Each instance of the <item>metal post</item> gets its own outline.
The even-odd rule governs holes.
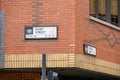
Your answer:
[[[5,12],[4,11],[0,11],[0,68],[3,68],[4,66],[4,16]]]
[[[42,54],[42,80],[46,80],[46,54]]]

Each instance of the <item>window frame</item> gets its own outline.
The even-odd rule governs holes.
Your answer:
[[[119,5],[120,1],[120,0],[118,0],[118,25],[120,28],[120,3]]]

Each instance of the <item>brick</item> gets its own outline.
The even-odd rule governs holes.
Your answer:
[[[74,53],[78,54],[85,55],[83,51],[83,44],[86,43],[91,44],[91,45],[96,47],[97,49],[97,55],[95,58],[104,60],[119,64],[120,64],[119,54],[120,50],[120,32],[109,27],[90,20],[89,17],[89,0],[18,0],[20,1],[14,0],[0,0],[1,2],[1,10],[4,10],[6,14],[5,21],[5,54],[31,54],[38,53],[36,54],[47,53]],[[50,26],[54,25],[58,26],[58,39],[56,40],[25,40],[24,37],[24,27],[27,26],[34,26]],[[75,44],[72,47],[71,44]]]
[[[25,73],[19,72],[4,72],[0,73],[0,80],[40,80],[40,78],[41,78],[39,73],[36,73],[32,72],[34,73],[30,72],[23,72]]]

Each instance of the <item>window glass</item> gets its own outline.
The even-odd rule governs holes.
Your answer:
[[[118,0],[111,0],[111,22],[116,25],[118,24],[118,8],[117,5],[118,7],[117,1]]]
[[[106,20],[106,0],[98,0],[98,15],[100,19]]]
[[[95,16],[96,14],[96,0],[90,0],[90,15],[91,15]]]

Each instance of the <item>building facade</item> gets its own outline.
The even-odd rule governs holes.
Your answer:
[[[0,0],[0,58],[0,68],[1,66],[0,73],[0,80],[7,80],[5,79],[14,80],[40,80],[42,72],[41,67],[42,69],[42,54],[46,54],[46,67],[47,67],[46,71],[53,70],[59,74],[59,80],[120,80],[120,22],[120,9],[119,0]],[[51,32],[49,28],[54,28],[52,27],[56,28],[53,30]],[[36,36],[41,34],[46,36]],[[34,32],[37,28],[38,33]],[[55,30],[55,35],[50,35],[54,33]],[[48,34],[47,31],[51,33]],[[47,33],[48,35],[44,35]],[[36,34],[37,35],[31,35]]]

